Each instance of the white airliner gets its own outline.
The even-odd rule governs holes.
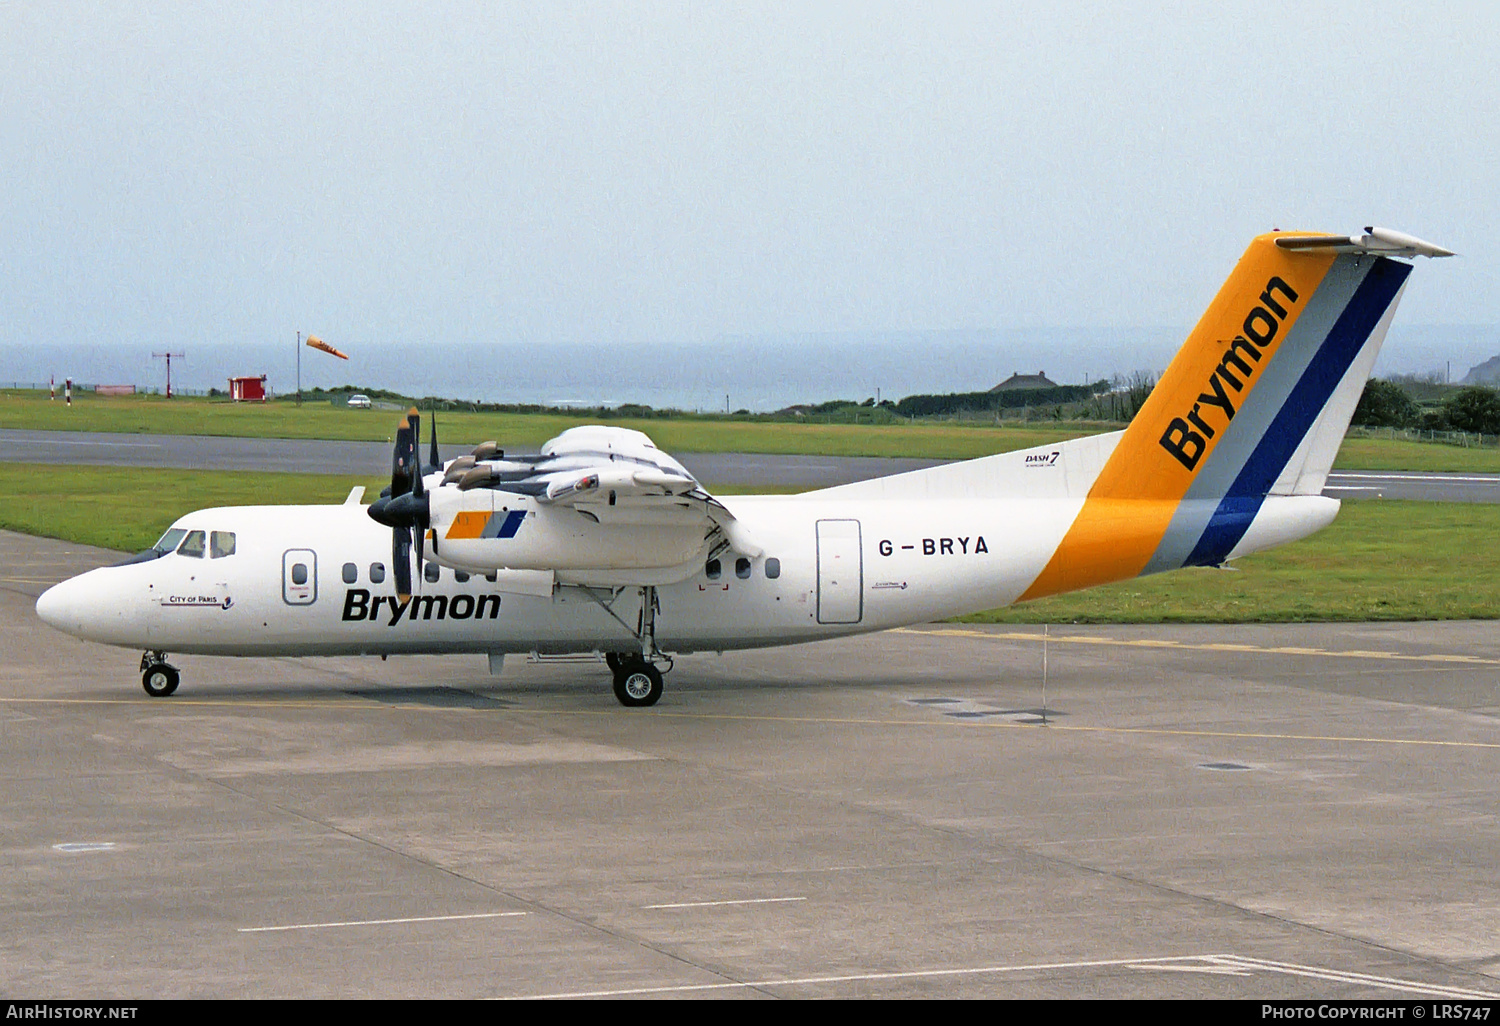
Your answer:
[[[635,430],[594,426],[566,430],[534,456],[507,456],[489,443],[456,460],[420,462],[416,410],[398,432],[392,487],[368,507],[359,488],[341,505],[213,508],[184,515],[145,554],[62,582],[42,595],[36,609],[46,623],[81,638],[145,651],[140,663],[147,694],[169,696],[179,684],[167,652],[236,656],[485,652],[495,673],[507,653],[602,653],[614,672],[614,694],[628,707],[655,704],[673,654],[807,642],[923,622],[1186,566],[1214,565],[1311,534],[1331,522],[1340,504],[1320,493],[1412,267],[1394,257],[1449,256],[1450,252],[1401,233],[1374,227],[1357,236],[1274,232],[1254,240],[1128,430],[792,496],[713,497],[679,464]]]

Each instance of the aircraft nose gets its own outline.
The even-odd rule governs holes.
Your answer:
[[[73,611],[74,603],[71,598],[76,595],[77,590],[72,579],[55,585],[43,592],[36,602],[36,611],[40,619],[48,625],[60,630],[68,631],[70,620],[74,625],[76,631],[77,618]]]
[[[89,575],[83,575],[61,582],[46,590],[37,600],[36,611],[41,620],[54,628],[79,637],[84,636],[89,626],[101,614],[101,596],[97,581],[84,579]]]
[[[150,624],[143,620],[140,603],[131,601],[132,580],[120,577],[121,568],[109,567],[96,569],[62,582],[46,590],[35,603],[38,617],[53,628],[85,640],[130,647],[146,644],[150,639]]]

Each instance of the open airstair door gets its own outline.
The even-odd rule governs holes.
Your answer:
[[[828,519],[817,521],[817,621],[822,624],[856,624],[862,619],[863,572],[860,522],[853,519]]]

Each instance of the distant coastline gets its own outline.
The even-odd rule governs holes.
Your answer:
[[[711,411],[729,409],[769,412],[795,404],[875,398],[894,400],[917,393],[984,391],[1015,373],[1044,373],[1060,384],[1074,384],[1142,371],[1159,372],[1180,345],[1187,328],[1140,328],[1063,328],[726,337],[699,343],[628,344],[408,343],[363,344],[355,340],[337,340],[352,357],[348,363],[309,350],[302,353],[302,383],[305,388],[358,384],[416,395],[438,395],[476,401],[590,407],[633,403],[659,408]],[[46,383],[51,378],[161,389],[165,383],[165,365],[149,355],[162,344],[122,342],[110,345],[22,343],[8,347],[0,385]],[[1375,374],[1446,372],[1457,382],[1472,366],[1500,353],[1500,328],[1487,326],[1401,326],[1397,318]],[[296,344],[291,336],[282,343],[171,343],[186,358],[172,362],[173,385],[179,389],[224,389],[230,375],[265,374],[276,395],[296,391]]]

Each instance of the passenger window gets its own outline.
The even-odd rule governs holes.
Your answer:
[[[781,569],[779,558],[773,557],[768,557],[764,562],[764,572],[767,579],[776,579],[780,577]]]
[[[203,530],[195,530],[188,533],[186,537],[177,550],[179,554],[196,558],[202,558],[205,552],[206,534]]]
[[[438,564],[428,562],[424,567],[424,577],[426,581],[433,583],[439,582],[440,576],[440,568]]]
[[[308,569],[306,564],[302,563],[295,563],[292,568],[292,581],[294,585],[305,585],[308,580]]]
[[[210,558],[220,558],[233,555],[236,549],[236,535],[232,532],[213,531],[210,537]]]
[[[373,584],[381,584],[385,579],[386,573],[384,564],[377,562],[370,565],[370,579]]]
[[[741,557],[737,559],[735,568],[736,576],[741,579],[748,579],[751,575],[751,561],[747,558]]]
[[[490,572],[485,575],[485,579],[490,583],[497,583],[497,572]]]
[[[463,571],[455,571],[454,578],[457,583],[466,583],[470,578],[470,574]]]
[[[358,576],[357,565],[352,563],[345,563],[342,568],[342,578],[344,583],[349,584],[353,584],[357,582]]]
[[[708,579],[713,580],[719,579],[721,572],[721,565],[719,559],[710,559],[705,566],[705,573]]]

